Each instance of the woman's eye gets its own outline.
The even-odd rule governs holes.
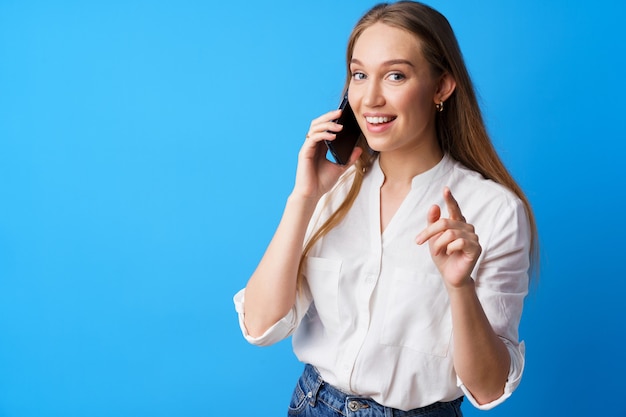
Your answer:
[[[355,80],[362,80],[366,78],[365,74],[364,74],[361,72],[353,72],[352,74],[352,78]]]
[[[393,73],[389,75],[389,78],[393,81],[401,81],[405,79],[406,78],[403,74],[399,73]]]

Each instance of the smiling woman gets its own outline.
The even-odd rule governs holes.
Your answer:
[[[433,102],[442,103],[454,92],[455,82],[449,73],[435,74],[421,52],[422,48],[419,39],[406,30],[388,26],[383,23],[376,23],[363,32],[355,46],[349,68],[352,75],[349,92],[350,103],[367,138],[367,144],[371,149],[384,154],[387,161],[393,161],[397,156],[403,158],[407,152],[413,154],[411,168],[417,173],[422,172],[433,166],[433,161],[439,161],[442,156],[442,151],[436,140],[435,114],[437,110]]]
[[[362,133],[347,165],[341,166],[326,160],[324,141],[332,142],[343,127],[336,122],[342,110],[331,111],[313,120],[299,155],[296,181],[277,231],[246,288],[234,297],[244,337],[253,344],[268,345],[293,334],[294,351],[306,368],[295,389],[289,409],[290,415],[337,416],[367,408],[373,416],[396,415],[457,416],[464,396],[478,408],[489,409],[507,399],[519,384],[523,370],[525,345],[519,340],[518,329],[536,232],[530,206],[491,145],[455,36],[445,17],[426,5],[414,2],[375,5],[356,25],[348,42],[348,98]]]

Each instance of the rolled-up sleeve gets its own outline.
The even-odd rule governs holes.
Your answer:
[[[457,384],[463,391],[470,402],[476,407],[482,410],[488,410],[505,401],[520,384],[525,362],[525,344],[519,340],[519,326],[525,297],[528,293],[529,275],[530,232],[527,214],[521,200],[511,199],[502,204],[492,215],[494,223],[491,233],[484,244],[484,256],[475,269],[476,292],[485,313],[494,331],[507,347],[511,359],[509,373],[502,396],[488,404],[479,404],[457,376]]]
[[[518,386],[520,382],[524,367],[525,347],[524,341],[516,345],[505,339],[502,339],[506,346],[511,356],[511,361],[508,378],[504,388],[503,394],[498,398],[491,402],[483,404],[479,404],[468,389],[464,385],[461,380],[457,376],[457,384],[462,390],[466,397],[472,405],[481,410],[488,410],[493,408],[502,403],[511,396],[511,395]]]
[[[245,289],[242,289],[235,295],[233,299],[238,317],[239,325],[244,337],[249,343],[259,346],[268,346],[276,343],[286,338],[292,334],[300,322],[303,315],[310,305],[310,298],[300,292],[296,299],[296,303],[286,315],[269,328],[260,336],[254,337],[249,334],[245,326],[244,319]]]

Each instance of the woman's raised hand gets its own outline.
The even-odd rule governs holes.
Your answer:
[[[323,140],[334,140],[337,132],[341,131],[343,126],[334,122],[341,114],[341,110],[334,110],[317,118],[312,121],[304,143],[299,152],[295,186],[292,194],[309,199],[318,199],[332,188],[343,172],[357,160],[362,151],[359,147],[355,147],[348,162],[345,166],[332,163],[326,159],[327,148]]]
[[[472,271],[482,251],[478,237],[472,225],[467,223],[460,209],[449,188],[445,187],[443,193],[449,218],[441,218],[441,208],[437,205],[433,205],[428,212],[428,226],[417,236],[416,241],[420,245],[428,241],[432,258],[440,272],[448,289],[461,287],[470,280]]]

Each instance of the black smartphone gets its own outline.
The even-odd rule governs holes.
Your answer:
[[[347,90],[338,108],[342,110],[341,116],[337,119],[333,121],[344,126],[340,132],[336,132],[337,136],[334,140],[324,140],[327,146],[334,163],[342,165],[346,165],[355,146],[361,134],[361,131],[354,114],[350,106],[348,99],[348,94]]]

